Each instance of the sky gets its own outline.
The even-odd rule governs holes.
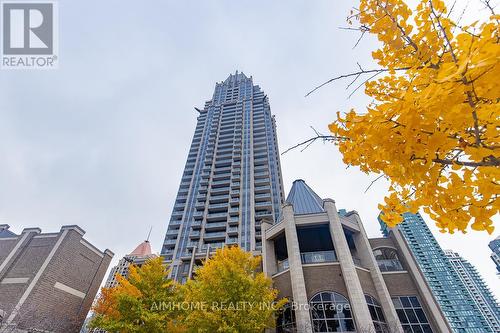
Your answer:
[[[23,228],[37,226],[45,232],[58,231],[62,225],[77,224],[86,231],[85,238],[102,250],[108,248],[116,253],[113,264],[143,241],[152,226],[151,244],[156,252],[160,251],[196,123],[196,108],[211,98],[215,84],[237,70],[251,76],[269,97],[272,111],[276,118],[280,152],[314,135],[311,126],[325,134],[337,111],[360,110],[370,101],[360,89],[349,99],[348,81],[328,85],[306,98],[305,94],[318,84],[334,76],[355,71],[358,62],[365,68],[375,68],[370,55],[377,46],[376,40],[366,37],[353,49],[359,34],[343,29],[352,3],[328,0],[306,1],[176,1],[60,0],[59,5],[59,70],[0,71],[0,223],[8,223],[13,231],[19,233]],[[281,161],[286,193],[295,179],[302,178],[321,196],[335,198],[338,208],[358,211],[370,237],[380,237],[377,205],[386,194],[387,182],[377,181],[365,194],[366,188],[376,176],[363,174],[357,168],[346,168],[337,149],[331,144],[316,143],[303,152],[296,150],[283,155]],[[443,249],[453,249],[475,265],[500,300],[500,284],[487,245],[498,233],[439,234],[432,221],[426,218]],[[487,15],[478,1],[457,0],[457,13],[466,8],[464,19]]]

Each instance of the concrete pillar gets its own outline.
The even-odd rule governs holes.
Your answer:
[[[262,257],[263,271],[266,275],[266,276],[270,277],[277,272],[277,263],[275,254],[274,243],[272,240],[268,240],[266,235],[266,231],[272,226],[272,222],[267,219],[263,219],[261,223],[262,237]]]
[[[195,255],[197,250],[197,246],[193,246],[191,259],[190,262],[189,270],[188,275],[188,279],[192,279],[192,275],[194,267],[195,259]]]
[[[392,301],[383,277],[375,258],[365,230],[358,214],[356,212],[354,216],[361,232],[356,237],[355,243],[365,268],[369,269],[371,277],[375,287],[377,294],[376,296],[382,308],[387,323],[392,332],[403,332],[403,330]]]
[[[285,227],[285,231],[290,275],[293,297],[293,301],[297,304],[297,308],[295,311],[297,331],[303,333],[312,333],[312,323],[310,313],[308,309],[308,300],[303,272],[298,239],[294,216],[293,206],[287,203],[283,208],[283,212]]]
[[[351,254],[338,214],[335,203],[332,199],[324,199],[324,208],[328,214],[329,222],[329,227],[332,239],[348,293],[350,303],[356,326],[358,331],[374,332],[375,330],[373,323],[364,295]]]

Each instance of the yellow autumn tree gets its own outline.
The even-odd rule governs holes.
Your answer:
[[[499,17],[485,1],[488,14],[482,21],[463,26],[453,21],[447,8],[442,0],[419,1],[413,9],[404,0],[361,0],[359,10],[347,18],[355,30],[376,35],[381,46],[371,55],[381,68],[342,75],[329,81],[350,77],[357,79],[366,75],[365,93],[374,99],[362,113],[352,110],[343,116],[337,112],[337,120],[329,125],[333,140],[338,147],[346,164],[356,166],[366,173],[378,173],[390,181],[389,194],[379,207],[383,212],[383,219],[390,227],[400,223],[404,212],[415,212],[420,208],[430,215],[442,232],[466,231],[469,226],[474,230],[493,232],[492,217],[499,213],[500,119],[500,43]]]
[[[286,302],[285,298],[276,302],[278,291],[272,287],[272,280],[260,271],[261,257],[254,257],[251,253],[243,251],[238,247],[227,247],[223,249],[218,249],[214,256],[195,270],[195,278],[187,282],[183,291],[185,303],[189,305],[189,309],[184,316],[184,322],[190,332],[200,332],[211,333],[215,332],[234,333],[262,333],[265,328],[274,327],[275,321],[274,315]]]
[[[148,260],[141,268],[134,265],[130,266],[128,278],[117,275],[118,285],[113,288],[102,288],[100,296],[92,308],[94,316],[89,326],[93,328],[100,328],[109,332],[132,333],[161,333],[184,332],[184,328],[179,324],[180,308],[174,305],[179,303],[179,297],[178,286],[168,278],[169,269],[163,263],[163,258],[159,257]]]

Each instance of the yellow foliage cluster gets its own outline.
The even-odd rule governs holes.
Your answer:
[[[481,24],[477,22],[469,26],[460,26],[452,20],[442,0],[420,1],[415,9],[411,9],[403,0],[361,0],[357,17],[362,28],[377,36],[382,46],[371,55],[383,69],[378,73],[384,76],[366,84],[365,93],[375,99],[363,114],[352,110],[344,116],[337,114],[337,120],[328,126],[333,135],[344,138],[337,142],[345,163],[357,166],[363,171],[384,174],[391,183],[388,196],[379,208],[384,212],[383,219],[390,227],[402,222],[401,214],[408,211],[415,212],[420,208],[430,215],[442,232],[466,231],[469,226],[474,230],[493,231],[492,217],[499,213],[499,193],[500,159],[498,155],[500,119],[500,43],[499,16],[491,12],[491,16]]]
[[[207,304],[208,307],[195,309],[187,314],[186,323],[192,332],[204,332],[209,333],[216,332],[239,333],[237,332],[259,333],[270,327],[274,327],[274,313],[286,303],[286,298],[276,302],[278,291],[272,287],[272,281],[260,271],[261,263],[261,257],[254,257],[251,253],[244,251],[238,247],[229,247],[231,248],[218,249],[213,258],[196,270],[196,277],[185,285],[185,301],[194,304]]]
[[[127,278],[118,275],[118,285],[113,288],[102,288],[100,296],[93,306],[94,317],[90,324],[91,328],[100,328],[110,332],[135,333],[174,333],[189,332],[262,333],[266,328],[274,327],[275,313],[280,310],[287,301],[285,298],[276,302],[278,291],[272,287],[272,280],[260,272],[260,258],[237,247],[217,249],[215,255],[195,270],[195,278],[184,285],[180,285],[168,278],[169,272],[161,257],[147,261],[142,267],[131,266]]]

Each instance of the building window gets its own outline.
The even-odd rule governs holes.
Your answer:
[[[381,306],[377,300],[371,296],[365,294],[365,297],[369,310],[375,329],[375,333],[384,333],[389,331]]]
[[[345,297],[338,293],[334,292],[320,292],[313,297],[310,301],[311,309],[311,315],[313,323],[313,332],[355,332],[355,327],[350,305],[349,301]]]
[[[373,251],[374,256],[381,272],[396,271],[402,271],[403,269],[398,257],[396,249],[391,248],[378,248]]]
[[[297,333],[296,327],[296,323],[294,310],[292,309],[291,302],[288,302],[278,314],[276,325],[276,333]]]
[[[392,299],[397,313],[402,326],[405,333],[433,333],[426,316],[420,303],[416,296],[401,296],[399,297],[393,297]]]

